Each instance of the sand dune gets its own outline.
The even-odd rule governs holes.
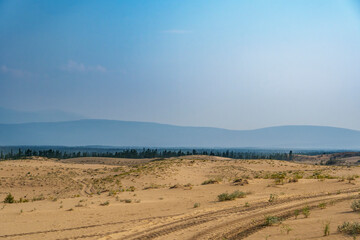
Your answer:
[[[348,220],[357,220],[359,216],[350,209],[351,201],[359,196],[359,181],[360,169],[356,166],[324,166],[273,160],[236,160],[218,157],[200,156],[187,156],[187,157],[158,160],[109,159],[84,158],[61,160],[36,158],[0,162],[0,199],[3,200],[11,192],[17,203],[0,203],[0,239],[323,239],[323,225],[330,221],[330,239],[353,239],[352,237],[336,232],[337,226]],[[218,194],[242,192],[241,197],[228,201],[219,201]],[[265,226],[265,216],[279,217],[283,222]],[[306,218],[301,214],[295,219],[294,214],[295,210],[309,208],[310,216]]]

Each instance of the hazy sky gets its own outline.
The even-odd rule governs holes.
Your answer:
[[[0,0],[0,107],[29,111],[55,109],[77,113],[93,118],[146,121],[195,126],[210,126],[234,129],[250,129],[278,125],[308,124],[344,127],[360,130],[360,1],[332,0],[235,1],[227,0],[132,1],[34,1]]]

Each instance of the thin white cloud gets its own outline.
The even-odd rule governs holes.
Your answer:
[[[0,72],[2,73],[11,75],[11,76],[20,78],[23,77],[29,77],[33,75],[32,73],[19,69],[11,68],[5,65],[2,65],[0,68]]]
[[[77,61],[69,60],[67,64],[61,67],[62,70],[70,72],[80,72],[84,73],[91,72],[98,72],[103,73],[107,72],[107,69],[104,67],[100,65],[92,66],[86,66],[85,64],[76,62]]]
[[[191,31],[178,29],[170,29],[172,30],[167,30],[163,31],[163,33],[174,34],[186,34],[191,33]]]

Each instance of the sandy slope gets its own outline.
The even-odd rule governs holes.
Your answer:
[[[350,205],[354,197],[358,197],[359,189],[357,176],[360,172],[359,167],[333,166],[329,167],[270,160],[234,160],[216,157],[200,156],[187,157],[153,161],[121,159],[78,159],[59,161],[48,159],[31,159],[0,162],[0,197],[2,201],[10,191],[17,199],[30,199],[27,203],[0,204],[0,239],[233,239],[321,239],[323,223],[330,220],[331,234],[327,239],[353,239],[336,232],[337,226],[346,220],[358,219],[358,214],[351,212]],[[246,192],[247,196],[233,201],[219,202],[216,196],[225,192],[231,193],[236,190]],[[264,228],[263,223],[266,215],[278,216],[285,219],[282,224]],[[312,208],[309,218],[299,217],[295,220],[293,216],[294,210],[306,207]],[[286,172],[285,184],[276,184],[271,175],[280,171]],[[247,179],[248,183],[242,186],[232,183],[235,178]],[[202,185],[203,181],[216,178],[220,183],[214,184]],[[277,196],[276,201],[268,202],[271,193]],[[292,229],[288,235],[283,231],[288,225]],[[321,203],[328,203],[324,210],[317,206]],[[296,178],[302,177],[295,183],[287,180]],[[348,176],[354,176],[354,180],[347,181]],[[200,207],[194,209],[194,203],[199,203]]]

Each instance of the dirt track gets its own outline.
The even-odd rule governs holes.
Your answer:
[[[316,194],[305,196],[298,196],[284,199],[280,199],[272,203],[266,201],[257,203],[250,207],[234,207],[188,217],[151,228],[138,233],[118,238],[115,235],[126,231],[123,229],[115,230],[110,232],[89,234],[73,235],[69,238],[56,238],[60,240],[73,239],[98,238],[105,237],[104,239],[124,239],[154,239],[162,237],[169,238],[174,233],[178,231],[187,231],[191,233],[188,239],[243,239],[254,232],[264,227],[264,216],[269,214],[285,218],[292,216],[295,210],[307,206],[314,209],[320,202],[330,202],[334,204],[340,201],[348,200],[358,196],[359,188],[353,188],[342,191],[340,195],[338,192]],[[166,222],[175,216],[147,218],[131,221],[123,221],[84,226],[62,229],[55,229],[47,231],[42,231],[23,233],[8,235],[1,235],[0,238],[6,238],[10,239],[15,237],[30,236],[36,239],[39,235],[43,237],[50,233],[75,232],[77,230],[103,227],[121,225],[127,223],[137,224],[151,220],[161,220]],[[195,231],[196,226],[206,224],[209,228],[199,232]]]
[[[165,235],[169,235],[177,231],[189,231],[193,236],[189,238],[193,240],[200,239],[242,239],[258,229],[264,227],[264,215],[272,215],[284,217],[292,216],[295,209],[299,209],[306,206],[312,207],[316,207],[318,203],[329,201],[334,201],[333,203],[344,200],[348,200],[353,198],[358,195],[352,193],[359,193],[359,188],[345,190],[340,195],[338,192],[326,193],[304,196],[300,196],[286,199],[282,199],[272,203],[267,202],[263,203],[258,203],[251,207],[234,207],[229,209],[225,209],[201,215],[188,217],[181,220],[166,224],[135,234],[126,236],[120,239],[154,239]],[[210,227],[200,232],[196,232],[195,227],[201,224],[207,224]],[[226,221],[227,217],[231,221]],[[243,214],[240,216],[235,216],[239,214]],[[224,222],[219,225],[218,222]]]

